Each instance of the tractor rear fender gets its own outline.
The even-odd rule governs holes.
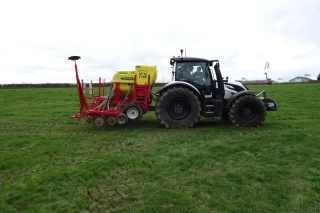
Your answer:
[[[172,82],[168,84],[167,84],[156,93],[158,95],[159,95],[164,91],[169,88],[176,86],[182,86],[188,88],[196,93],[201,101],[202,102],[204,102],[204,100],[199,91],[196,87],[189,83],[181,81],[175,81],[173,82]]]
[[[163,93],[161,92],[168,88],[173,87],[178,85],[182,85],[187,87],[191,89],[196,92],[196,93],[200,95],[200,93],[198,89],[196,87],[189,83],[181,81],[175,81],[167,84],[156,93],[158,94]]]
[[[251,94],[255,95],[257,93],[249,90],[245,90],[247,91],[243,91],[236,93],[228,99],[227,100],[226,104],[224,108],[229,108],[233,101],[237,98],[243,95]]]

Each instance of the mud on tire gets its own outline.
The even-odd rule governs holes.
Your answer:
[[[197,122],[200,115],[200,109],[201,111],[200,103],[196,94],[190,90],[186,88],[182,87],[173,87],[163,92],[158,99],[155,106],[155,110],[157,118],[161,124],[166,128],[186,128],[193,127],[196,122]]]
[[[253,95],[243,95],[245,96],[241,96],[234,101],[231,106],[229,110],[229,118],[233,125],[239,126],[252,127],[256,127],[260,126],[264,122],[266,115],[266,110],[265,106],[261,100],[257,97]]]

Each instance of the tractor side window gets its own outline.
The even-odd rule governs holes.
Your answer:
[[[208,86],[212,85],[211,78],[210,74],[211,76],[210,68],[207,64],[204,68],[204,85]]]
[[[180,81],[190,81],[192,80],[192,76],[193,66],[191,64],[187,63],[177,63],[176,65],[175,76],[175,80]]]
[[[206,63],[201,62],[201,63],[195,65],[194,68],[193,78],[194,82],[200,85],[204,86],[208,86],[212,85],[211,78],[211,73],[209,67]]]
[[[202,94],[204,94],[208,95],[212,93],[214,88],[213,87],[212,83],[211,76],[210,68],[208,64],[204,62],[202,62],[198,64],[195,69],[196,70],[193,75],[194,77],[194,82],[198,85],[200,89]]]
[[[204,85],[205,83],[206,76],[205,74],[204,67],[200,65],[196,66],[194,66],[194,72],[192,73],[194,82],[200,85]]]
[[[181,81],[185,78],[183,78],[184,67],[178,64],[177,63],[175,74],[175,80],[180,81]]]
[[[176,64],[175,76],[175,80],[180,81],[189,81],[194,83],[198,85],[199,86],[203,86],[208,87],[212,86],[211,75],[212,75],[209,66],[206,62],[182,62]]]

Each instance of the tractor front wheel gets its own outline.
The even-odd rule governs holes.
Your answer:
[[[233,124],[237,126],[253,127],[257,127],[261,125],[264,121],[266,116],[266,110],[265,106],[261,100],[257,97],[253,95],[243,95],[245,96],[241,96],[234,101],[231,106],[229,110],[229,118],[232,123]]]
[[[158,99],[156,103],[155,108],[156,115],[161,124],[166,128],[187,128],[192,127],[197,122],[200,115],[200,109],[201,111],[200,103],[196,94],[190,90],[186,88],[182,87],[173,87],[163,92]]]

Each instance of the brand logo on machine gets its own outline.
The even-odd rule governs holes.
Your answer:
[[[139,78],[147,78],[147,72],[145,71],[140,71],[139,74]]]
[[[135,78],[131,77],[122,77],[121,80],[133,80]]]

